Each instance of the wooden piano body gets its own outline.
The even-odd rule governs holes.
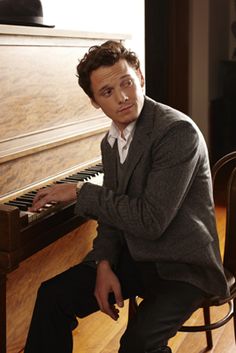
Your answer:
[[[0,25],[0,67],[1,71],[0,80],[1,93],[0,110],[0,278],[0,353],[16,353],[23,350],[25,340],[38,287],[42,281],[55,275],[79,262],[89,250],[96,232],[96,222],[89,220],[85,220],[75,216],[73,212],[73,204],[66,205],[57,211],[28,224],[26,217],[22,217],[18,208],[4,203],[30,191],[40,187],[97,163],[100,159],[100,142],[111,122],[101,111],[93,108],[89,100],[78,85],[76,75],[76,67],[78,60],[91,45],[99,44],[108,39],[125,40],[127,36],[120,34],[108,34],[90,33],[41,28],[20,27]]]

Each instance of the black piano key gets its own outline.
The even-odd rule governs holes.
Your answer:
[[[103,171],[101,167],[99,166],[95,166],[85,169],[85,171],[89,170],[87,171],[102,172]]]
[[[80,180],[74,177],[72,178],[73,177],[68,177],[66,178],[65,179],[66,183],[67,181],[70,182],[75,183],[75,184]]]
[[[24,195],[36,195],[37,194],[37,190],[33,190],[31,191]]]
[[[77,177],[73,175],[74,176],[70,176],[65,178],[66,180],[70,180],[76,182],[86,180],[86,179],[79,177]]]
[[[68,177],[63,178],[65,179],[61,179],[55,182],[58,184],[63,183],[69,182],[74,183],[75,183],[79,181],[85,181],[91,178],[91,175],[86,173],[87,174],[83,174],[79,173]]]
[[[24,198],[29,200],[34,198],[35,196],[35,194],[27,194],[29,193],[21,195],[17,198]]]
[[[77,182],[75,181],[71,181],[67,179],[62,179],[57,181],[54,183],[59,184],[70,183],[71,185],[71,183],[75,184]]]
[[[13,200],[13,202],[19,203],[20,207],[22,205],[27,207],[27,209],[31,207],[32,205],[32,201],[28,202],[30,201],[20,200]]]
[[[75,174],[80,174],[88,176],[93,176],[95,173],[91,171],[85,170],[87,171],[81,171]]]
[[[21,204],[27,205],[29,208],[32,204],[32,201],[26,200],[22,200],[16,199],[12,201],[17,202]]]
[[[103,172],[103,167],[102,163],[98,163],[98,165],[97,163],[95,167],[98,168],[99,168],[100,172]]]
[[[28,209],[28,205],[25,204],[19,201],[9,201],[4,204],[8,205],[18,207],[19,209],[23,211],[27,211]]]
[[[34,198],[34,196],[28,196],[22,195],[24,196],[17,197],[16,200],[29,202],[31,205]]]
[[[72,177],[78,179],[80,181],[86,180],[87,179],[92,177],[89,175],[88,175],[77,173],[78,174],[73,174]]]

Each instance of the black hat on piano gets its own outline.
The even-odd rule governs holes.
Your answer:
[[[46,27],[51,28],[56,26],[53,25],[48,25],[43,22],[43,12],[42,5],[40,0],[0,0],[0,24],[15,25],[27,26]]]

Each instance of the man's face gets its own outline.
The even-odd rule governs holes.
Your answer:
[[[96,108],[101,108],[106,115],[111,118],[121,131],[130,123],[136,120],[139,116],[143,106],[144,98],[143,88],[144,84],[144,80],[140,69],[136,70],[129,65],[126,60],[122,59],[118,61],[118,62],[111,66],[102,66],[95,70],[91,74],[91,85],[94,96],[92,103]]]

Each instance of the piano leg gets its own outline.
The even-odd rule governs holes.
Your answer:
[[[2,353],[6,353],[6,274],[0,274],[0,352]]]

